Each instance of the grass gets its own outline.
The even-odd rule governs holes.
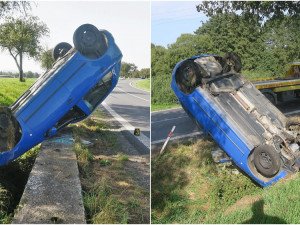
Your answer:
[[[133,86],[143,90],[150,91],[150,79],[142,79],[144,80],[140,80],[132,83]]]
[[[247,176],[242,173],[231,163],[217,164],[213,162],[211,155],[211,151],[217,148],[216,143],[211,139],[205,138],[195,142],[187,141],[180,144],[175,144],[167,147],[166,152],[162,155],[153,155],[152,162],[152,183],[151,187],[152,199],[152,223],[179,223],[184,224],[188,223],[201,224],[211,223],[216,224],[220,223],[225,224],[238,223],[298,223],[300,220],[300,213],[295,211],[300,205],[300,192],[299,187],[300,183],[299,174],[292,175],[288,178],[281,181],[271,187],[263,189],[255,183]]]
[[[121,152],[121,148],[117,143],[117,133],[110,131],[110,124],[106,121],[105,114],[98,110],[89,118],[73,126],[73,135],[75,139],[74,149],[77,156],[81,182],[83,191],[83,198],[87,222],[94,224],[107,223],[111,224],[120,223],[149,223],[149,192],[136,184],[131,174],[125,172],[126,163],[129,161],[129,156]],[[93,145],[86,145],[82,144],[82,139],[88,140],[94,143]]]
[[[4,166],[0,167],[0,223],[11,223],[13,219],[14,213],[19,203],[21,198],[31,170],[35,161],[36,156],[40,145],[38,145],[27,152],[15,160]]]
[[[172,103],[174,104],[159,104],[161,105],[154,104],[156,105],[152,104],[151,107],[151,111],[158,111],[168,109],[174,108],[181,107],[180,104]]]
[[[34,83],[36,79],[34,78],[30,78],[26,79],[26,82],[19,82],[18,78],[0,78],[0,87],[1,85],[0,92],[0,105],[3,106],[9,106],[19,97]]]
[[[29,174],[33,166],[38,150],[40,146],[38,145],[27,152],[18,158],[8,164],[4,166],[0,167],[0,223],[11,223],[13,219],[14,213],[18,205],[24,189],[28,179]],[[26,82],[21,82],[16,78],[0,78],[0,106],[9,106],[29,88],[33,84],[36,79],[26,79]]]

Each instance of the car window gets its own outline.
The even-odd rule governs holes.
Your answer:
[[[113,78],[111,70],[110,72],[105,75],[83,98],[83,100],[90,110],[92,112],[103,99],[108,93],[110,91],[112,84],[112,80]]]
[[[66,126],[70,123],[77,120],[84,118],[86,116],[87,116],[79,107],[75,105],[75,106],[70,109],[58,122],[54,125],[57,129],[58,130]]]

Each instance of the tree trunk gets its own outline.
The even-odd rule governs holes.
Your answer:
[[[21,50],[19,57],[20,57],[19,72],[19,81],[21,82],[25,82],[24,78],[23,77],[23,73],[22,62],[23,64],[22,59],[23,61],[22,56],[22,52]]]

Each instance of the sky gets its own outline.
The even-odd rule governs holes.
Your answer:
[[[44,47],[52,48],[57,44],[61,42],[69,42],[73,47],[73,34],[77,27],[83,24],[88,23],[95,25],[98,29],[106,29],[113,35],[116,43],[123,53],[123,61],[137,65],[138,69],[150,67],[150,57],[151,39],[150,30],[150,1],[97,1],[41,1],[33,5],[31,14],[40,18],[48,27],[50,31],[49,37],[44,38],[42,42]],[[6,52],[2,51],[0,54],[0,71],[13,71],[17,72],[17,67],[12,57]],[[44,71],[40,66],[40,62],[36,62],[32,60],[25,59],[23,70],[42,73]]]
[[[152,1],[151,8],[151,42],[157,45],[160,45],[165,47],[169,44],[176,42],[176,39],[183,33],[193,33],[202,25],[201,21],[206,21],[207,17],[203,13],[199,13],[196,9],[196,5],[200,3],[200,1]]]

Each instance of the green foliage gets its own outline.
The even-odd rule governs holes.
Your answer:
[[[300,22],[299,18],[295,12],[300,11],[297,7],[300,3],[292,2],[289,3],[283,2],[203,2],[198,6],[198,10],[203,11],[210,17],[208,21],[204,22],[193,34],[181,34],[174,43],[165,48],[161,46],[151,45],[151,103],[153,107],[156,105],[171,105],[176,101],[176,97],[171,88],[172,71],[177,63],[192,56],[199,55],[209,54],[222,56],[229,52],[235,52],[242,58],[242,72],[249,78],[256,78],[277,77],[284,76],[291,62],[296,61],[300,59],[299,51],[300,41],[299,31]],[[271,17],[273,18],[262,23],[261,18],[266,18]],[[246,12],[237,14],[238,9]],[[275,12],[272,7],[276,8]]]
[[[111,165],[111,161],[110,161],[106,159],[101,159],[100,161],[100,165],[103,166],[107,166]]]
[[[28,55],[29,57],[38,58],[42,49],[40,41],[43,36],[48,35],[49,30],[45,24],[39,21],[37,17],[27,15],[24,17],[17,18],[11,17],[6,18],[4,23],[0,25],[0,45],[3,50],[7,50],[13,58],[18,68],[20,75],[20,81],[23,81],[23,55]]]
[[[121,65],[120,76],[122,76],[129,77],[131,73],[132,73],[137,70],[137,66],[136,65],[132,63],[122,62]]]
[[[242,174],[238,174],[238,175],[230,173],[230,169],[220,172],[214,181],[211,186],[211,190],[209,194],[209,198],[213,206],[219,209],[230,206],[243,197],[247,195],[256,194],[262,189],[257,185],[247,176]]]
[[[178,104],[174,103],[172,104],[155,104],[151,105],[151,111],[157,111],[173,108],[175,108],[182,107]]]
[[[120,161],[128,161],[129,159],[128,155],[122,153],[118,153],[117,156],[119,158],[116,158]]]
[[[41,67],[47,70],[50,69],[55,60],[54,59],[52,55],[52,53],[53,49],[49,49],[51,50],[42,51],[44,52],[42,53],[40,58],[41,62]]]
[[[278,19],[282,19],[287,14],[288,14],[296,18],[299,16],[300,10],[300,2],[296,1],[203,1],[202,3],[196,6],[196,7],[199,12],[203,12],[206,16],[211,17],[218,14],[224,14],[239,13],[247,18],[251,18],[256,17],[262,23],[267,20]]]
[[[118,201],[116,197],[112,196],[112,191],[109,185],[105,183],[97,186],[84,195],[84,204],[86,211],[87,215],[92,215],[88,222],[95,224],[107,223],[110,224],[120,223],[120,221],[127,224],[127,220],[123,219],[128,217],[128,213],[125,206],[120,202]]]
[[[121,66],[120,75],[121,76],[128,78],[128,77],[133,78],[140,78],[142,77],[146,78],[150,78],[150,68],[144,68],[140,70],[138,70],[136,65],[132,63],[122,62]]]
[[[161,224],[167,223],[192,224],[250,224],[265,223],[269,224],[288,223],[298,223],[300,215],[297,210],[300,205],[299,174],[292,175],[295,177],[287,178],[272,186],[264,189],[259,186],[246,175],[238,171],[237,167],[230,163],[220,164],[214,163],[210,152],[216,148],[215,143],[210,139],[205,138],[196,142],[188,141],[168,147],[163,155],[157,155],[152,158],[151,175],[152,210],[151,215],[152,219],[152,223]]]
[[[21,82],[23,83],[18,82],[18,79],[14,78],[0,78],[0,86],[1,84],[0,93],[0,106],[10,106],[13,102],[17,100],[17,98],[21,96],[35,81],[37,79],[27,79],[26,82]]]

